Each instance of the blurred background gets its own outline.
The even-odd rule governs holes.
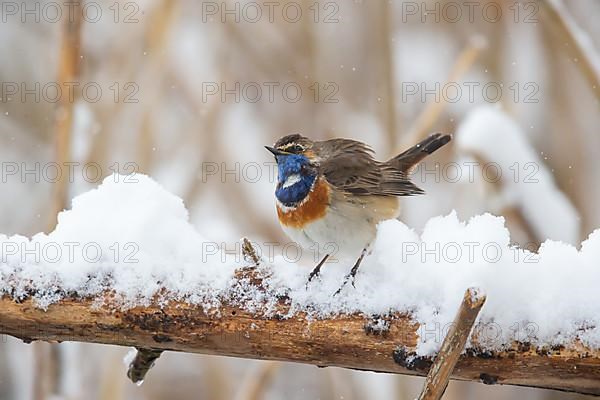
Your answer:
[[[450,151],[438,152],[415,172],[414,179],[428,194],[405,200],[401,220],[418,232],[429,218],[456,209],[461,220],[487,211],[505,217],[515,244],[535,249],[546,238],[578,244],[600,223],[600,112],[600,3],[595,0],[473,1],[234,1],[163,0],[54,2],[29,0],[25,2],[0,1],[0,91],[1,233],[29,235],[53,230],[57,212],[68,207],[73,196],[93,188],[112,172],[148,174],[185,201],[192,222],[202,234],[231,251],[242,235],[258,241],[285,241],[274,214],[274,162],[264,147],[287,133],[298,132],[316,139],[347,137],[369,142],[380,159],[391,157],[435,130],[456,134]],[[0,399],[280,399],[318,399],[415,398],[423,379],[302,365],[172,353],[163,355],[140,388],[127,381],[122,358],[128,349],[75,343],[27,345],[8,337],[0,338]],[[586,397],[534,389],[451,382],[445,399],[573,399]]]

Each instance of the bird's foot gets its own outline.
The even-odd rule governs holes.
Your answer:
[[[308,277],[308,279],[306,283],[306,288],[307,290],[310,283],[315,277],[320,275],[320,270],[322,266],[325,262],[328,259],[329,255],[325,255],[323,258],[317,265],[310,273]]]
[[[355,283],[355,272],[353,275],[351,271],[351,273],[346,275],[342,284],[338,290],[333,294],[333,296],[337,296],[350,280],[351,285],[352,283],[353,288],[356,288]]]
[[[351,283],[353,288],[356,289],[355,281],[356,279],[356,274],[358,271],[358,267],[360,266],[360,262],[362,259],[362,255],[354,265],[350,271],[350,273],[344,277],[344,281],[340,287],[340,288],[332,295],[337,296],[348,283],[349,282]]]
[[[354,265],[349,274],[346,275],[343,282],[341,286],[333,295],[334,296],[338,295],[349,281],[350,281],[353,287],[356,288],[355,283],[355,279],[357,272],[362,260],[363,259],[366,252],[366,248],[365,250],[364,248],[360,256]]]
[[[320,271],[315,268],[316,269],[313,269],[309,275],[305,287],[306,285],[306,289],[308,289],[309,285],[313,280],[315,277],[320,276]]]

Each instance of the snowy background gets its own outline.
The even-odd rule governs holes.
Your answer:
[[[415,171],[414,179],[428,194],[404,200],[401,220],[417,233],[440,234],[430,240],[443,241],[443,229],[425,228],[430,218],[455,212],[460,221],[488,212],[505,217],[511,243],[535,251],[546,238],[578,246],[600,223],[599,96],[600,86],[600,5],[594,1],[473,2],[469,5],[451,1],[331,2],[213,2],[159,0],[133,2],[87,1],[75,59],[76,71],[68,75],[69,54],[63,33],[68,7],[57,18],[54,1],[2,4],[0,26],[0,186],[0,233],[27,236],[54,230],[57,209],[71,208],[71,198],[96,187],[113,172],[144,172],[182,200],[198,233],[231,256],[241,235],[262,244],[275,242],[275,255],[282,256],[287,240],[277,224],[273,196],[274,181],[272,156],[262,148],[289,132],[300,132],[313,138],[348,137],[370,142],[380,159],[388,158],[433,131],[454,132],[455,140]],[[262,398],[319,398],[323,399],[414,398],[422,379],[308,366],[178,354],[164,354],[141,388],[127,382],[121,359],[128,349],[79,344],[25,344],[3,336],[0,341],[0,399],[189,399],[253,398],[256,386]],[[546,304],[560,280],[581,294],[592,293],[593,274],[565,274],[511,269],[503,271],[506,285],[515,280],[515,291],[535,280],[531,309]],[[532,389],[494,387],[452,382],[444,398],[510,398],[559,399],[581,397]],[[175,199],[156,200],[157,191],[136,192],[136,204],[87,203],[86,217],[98,209],[92,228],[118,231],[109,221],[127,217],[111,214],[110,209],[136,210],[145,217]],[[183,212],[174,205],[173,214],[156,218],[147,226],[132,224],[132,229],[158,229],[152,240],[159,240],[164,232],[187,237],[181,226],[167,226]],[[66,242],[82,219],[73,213],[56,236]],[[57,102],[56,85],[63,81],[80,82],[71,100],[64,86]],[[574,256],[563,260],[575,269],[586,263]],[[98,231],[84,240],[112,240]],[[387,224],[390,234],[413,235]],[[505,247],[507,236],[489,236]],[[481,235],[476,224],[465,237]],[[415,273],[406,277],[424,286]],[[581,302],[597,303],[594,298],[582,296]],[[191,244],[172,241],[187,250]],[[465,283],[457,279],[455,292]]]

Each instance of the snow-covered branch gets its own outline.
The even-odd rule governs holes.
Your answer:
[[[415,351],[422,332],[418,323],[409,314],[401,313],[373,316],[358,313],[337,315],[321,319],[312,319],[302,312],[291,314],[285,298],[281,297],[277,306],[267,313],[261,307],[253,311],[224,303],[217,309],[210,310],[183,302],[173,301],[166,305],[153,304],[122,310],[120,306],[109,299],[102,305],[95,304],[93,300],[66,297],[43,311],[29,298],[18,301],[5,297],[0,300],[0,332],[21,338],[27,342],[35,340],[92,342],[143,348],[223,355],[248,358],[292,361],[324,366],[335,366],[365,370],[422,375],[426,374],[431,364],[432,357],[416,356]],[[600,394],[600,353],[580,346],[578,351],[555,348],[536,348],[524,343],[516,343],[503,351],[476,350],[481,345],[473,337],[470,349],[459,360],[452,378],[503,384],[515,384],[596,394]],[[261,276],[253,266],[236,273],[236,282],[249,293],[261,290]],[[442,338],[442,333],[432,331],[426,333]]]

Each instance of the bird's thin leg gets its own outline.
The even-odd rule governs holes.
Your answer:
[[[367,251],[367,248],[364,248],[361,253],[361,254],[355,263],[351,270],[349,274],[346,275],[342,284],[340,288],[335,292],[333,296],[335,296],[341,292],[341,291],[351,278],[352,287],[356,287],[354,282],[356,274],[361,263]]]
[[[321,267],[329,257],[331,255],[327,254],[326,254],[317,265],[311,272],[309,275],[308,279],[307,284],[310,283],[315,276],[319,275]]]

